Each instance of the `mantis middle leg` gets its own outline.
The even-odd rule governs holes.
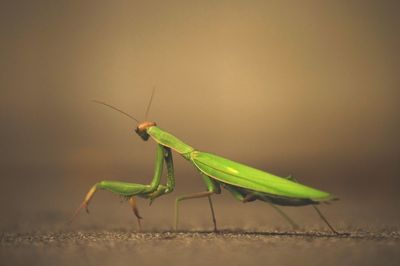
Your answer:
[[[208,199],[212,216],[213,223],[214,227],[214,231],[217,231],[217,228],[215,215],[213,206],[211,198],[211,195],[215,193],[218,194],[222,191],[221,190],[219,184],[211,179],[211,178],[201,173],[202,176],[207,188],[207,191],[200,192],[181,196],[176,198],[175,205],[175,229],[176,231],[178,226],[179,210],[179,203],[184,200],[192,199],[197,198],[208,197]]]
[[[161,145],[157,145],[156,152],[156,161],[154,175],[152,180],[150,184],[148,185],[115,181],[102,181],[96,184],[90,189],[81,205],[77,209],[70,220],[70,222],[73,220],[83,207],[89,213],[88,206],[91,200],[98,189],[107,190],[115,194],[125,197],[130,198],[130,202],[134,210],[135,214],[138,213],[136,203],[132,204],[132,200],[134,203],[134,196],[149,197],[147,196],[159,189],[161,176],[163,169],[163,164],[165,156],[165,148]],[[141,216],[136,215],[139,221],[140,217]]]

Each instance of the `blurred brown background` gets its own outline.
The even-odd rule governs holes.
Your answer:
[[[324,211],[339,228],[366,226],[397,226],[399,201],[399,86],[399,4],[394,1],[2,1],[0,5],[0,71],[1,103],[0,107],[1,171],[0,206],[2,210],[1,228],[5,230],[25,230],[60,227],[80,202],[90,186],[100,180],[106,179],[148,183],[152,175],[155,144],[141,141],[133,131],[136,125],[121,115],[91,102],[94,98],[113,104],[142,120],[153,85],[156,91],[149,119],[199,149],[209,151],[283,176],[293,174],[304,183],[332,192],[342,199],[330,207],[324,207]],[[222,227],[265,229],[287,226],[269,207],[261,203],[243,205],[225,193],[216,198],[217,214]],[[140,202],[147,229],[169,229],[172,224],[173,199],[176,195],[203,190],[203,183],[194,169],[181,158],[176,158],[176,193],[157,200],[151,208]],[[128,206],[119,204],[115,197],[104,192],[95,196],[90,216],[80,216],[76,226],[121,227],[136,226]],[[211,228],[206,201],[184,202],[182,226],[186,228]],[[309,218],[310,210],[288,208],[302,225],[322,226],[316,215]]]

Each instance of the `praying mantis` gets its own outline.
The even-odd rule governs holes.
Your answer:
[[[285,206],[302,206],[311,205],[333,233],[339,234],[331,225],[316,206],[321,203],[326,203],[338,199],[329,193],[301,184],[292,176],[280,177],[222,157],[214,154],[197,150],[158,126],[155,122],[147,121],[147,116],[154,94],[154,89],[145,113],[145,121],[141,122],[129,114],[105,102],[93,101],[113,109],[129,117],[137,122],[136,133],[144,142],[150,139],[156,142],[156,155],[154,175],[149,185],[114,181],[102,181],[95,184],[88,192],[82,203],[75,212],[71,220],[84,208],[88,213],[88,206],[97,190],[106,190],[118,195],[122,196],[128,200],[137,219],[139,231],[141,227],[141,218],[135,197],[149,199],[151,204],[157,198],[172,192],[175,186],[174,166],[173,162],[172,151],[177,153],[194,166],[202,178],[206,186],[206,190],[200,192],[177,197],[175,201],[175,231],[178,227],[179,207],[181,201],[198,198],[207,198],[211,213],[214,231],[217,231],[217,227],[214,209],[211,196],[221,193],[223,188],[230,192],[234,198],[244,203],[258,200],[268,203],[286,219],[295,229],[298,225],[276,205]],[[168,178],[165,184],[160,183],[165,162]]]

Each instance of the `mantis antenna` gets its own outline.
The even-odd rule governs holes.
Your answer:
[[[153,87],[152,93],[148,104],[146,109],[145,116],[145,121],[147,121],[148,114],[151,106],[155,91],[155,87]]]
[[[97,100],[93,100],[93,102],[104,105],[117,111],[127,116],[135,121],[139,124],[140,122],[135,118],[129,114],[111,105],[104,102],[98,101]]]

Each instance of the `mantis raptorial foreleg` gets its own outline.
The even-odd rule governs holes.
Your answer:
[[[184,200],[193,199],[197,198],[208,197],[208,199],[212,216],[213,223],[214,227],[214,231],[217,231],[217,228],[215,215],[213,206],[211,198],[211,195],[215,193],[218,194],[222,191],[221,190],[219,184],[207,176],[201,173],[202,176],[205,183],[207,187],[207,191],[185,195],[176,198],[175,205],[175,230],[176,230],[178,226],[179,212],[179,203]]]
[[[150,206],[156,198],[165,194],[172,192],[174,189],[175,185],[174,170],[173,161],[171,149],[168,147],[163,146],[164,152],[164,158],[166,163],[167,173],[167,181],[166,185],[159,185],[157,189],[153,192],[145,196],[145,197],[150,199]]]

